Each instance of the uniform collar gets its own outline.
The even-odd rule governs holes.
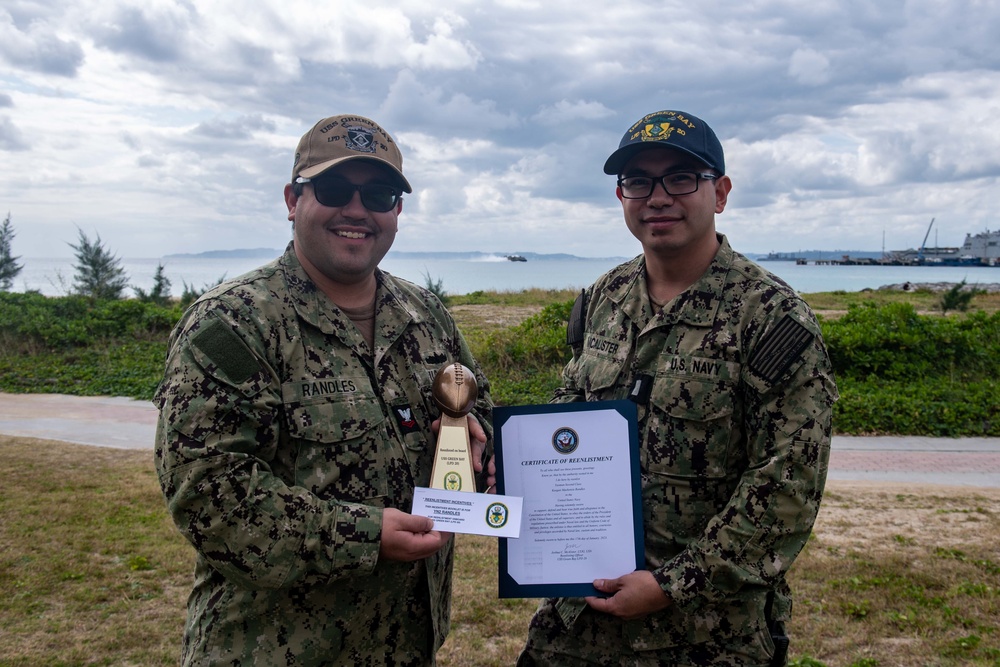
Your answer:
[[[669,324],[681,321],[697,326],[709,326],[714,321],[723,296],[728,274],[734,259],[734,252],[724,234],[717,234],[720,246],[711,264],[697,281],[667,304],[656,325]],[[625,314],[635,322],[647,321],[650,305],[645,276],[645,259],[641,255],[626,265],[611,280],[606,289],[611,299],[620,305]]]
[[[284,273],[289,296],[297,312],[302,319],[326,333],[338,333],[344,329],[345,323],[352,325],[349,330],[353,332],[353,324],[340,309],[334,306],[307,274],[295,254],[291,241],[279,261]],[[375,272],[377,284],[375,307],[376,313],[376,337],[382,336],[392,341],[410,322],[419,322],[425,319],[418,309],[414,308],[410,298],[402,292],[390,275],[377,268]],[[386,309],[391,309],[392,313],[385,313]]]

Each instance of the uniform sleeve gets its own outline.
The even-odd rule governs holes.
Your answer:
[[[586,400],[586,395],[583,383],[584,374],[581,372],[580,361],[586,328],[586,318],[587,304],[592,302],[592,286],[587,290],[581,291],[574,304],[567,327],[567,344],[571,345],[572,357],[563,369],[562,376],[562,385],[555,390],[551,403],[563,403],[582,402]]]
[[[817,324],[809,311],[789,309],[761,336],[746,361],[741,378],[744,406],[741,422],[733,425],[745,434],[748,465],[727,505],[710,520],[701,537],[653,573],[663,590],[682,611],[691,612],[733,596],[746,586],[771,587],[778,585],[809,537],[818,511],[827,474],[831,433],[832,407],[838,396],[829,359]]]
[[[578,358],[578,353],[574,350],[574,356],[563,369],[562,378],[562,385],[555,390],[551,403],[564,403],[581,402],[586,400],[584,390],[579,381],[580,381]]]
[[[262,323],[252,321],[252,316],[218,303],[202,302],[189,313],[173,333],[164,376],[155,399],[160,409],[155,446],[156,468],[169,512],[180,530],[209,564],[238,585],[253,589],[273,589],[300,583],[307,575],[327,580],[372,572],[378,557],[382,512],[378,507],[322,500],[302,488],[291,486],[273,472],[276,454],[283,439],[280,382],[265,360]]]

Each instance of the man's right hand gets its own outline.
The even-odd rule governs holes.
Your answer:
[[[433,521],[429,518],[412,515],[393,508],[386,508],[383,512],[380,548],[380,558],[396,561],[408,562],[426,558],[441,549],[453,537],[451,533],[433,530]]]

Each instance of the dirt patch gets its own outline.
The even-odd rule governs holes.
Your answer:
[[[484,304],[454,305],[448,309],[460,327],[471,325],[478,328],[502,328],[516,325],[542,310],[542,306],[503,306]]]
[[[861,483],[836,480],[827,484],[825,496],[814,529],[815,535],[823,545],[870,552],[875,545],[885,548],[910,541],[922,544],[957,545],[977,544],[995,535],[1000,526],[1000,488],[964,487],[894,483]]]

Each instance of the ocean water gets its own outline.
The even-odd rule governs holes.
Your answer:
[[[581,289],[604,273],[627,258],[530,259],[526,262],[511,262],[498,255],[477,259],[406,259],[387,256],[380,266],[388,272],[421,285],[440,281],[445,293],[459,295],[479,291],[518,291],[530,288],[555,289]],[[1000,283],[1000,267],[961,267],[833,266],[797,265],[793,262],[769,261],[760,264],[787,282],[800,293],[835,291],[859,291],[893,284],[946,282],[955,283],[964,280],[969,284]],[[161,262],[172,285],[172,294],[179,297],[186,284],[199,290],[215,284],[222,278],[233,278],[266,262],[266,258],[216,258],[173,257],[169,258],[121,258],[130,285],[150,290],[157,267]],[[24,268],[14,282],[13,291],[37,290],[49,297],[71,293],[75,270],[73,258],[22,258],[18,260]],[[133,290],[126,290],[126,296],[134,296]]]

